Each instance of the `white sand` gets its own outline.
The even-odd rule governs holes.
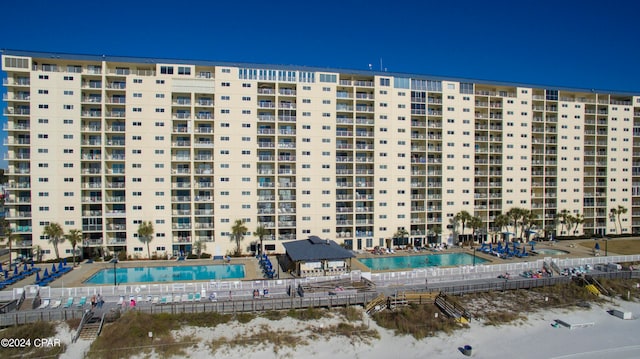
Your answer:
[[[388,330],[379,327],[364,314],[364,322],[380,333],[380,339],[374,339],[371,343],[353,342],[348,338],[327,336],[325,340],[315,340],[307,345],[299,345],[294,349],[284,347],[275,352],[273,346],[269,345],[248,343],[244,346],[230,348],[224,346],[215,353],[215,357],[235,359],[310,358],[360,358],[364,359],[429,358],[466,358],[459,349],[465,345],[473,346],[471,358],[523,358],[565,358],[569,359],[616,358],[625,359],[640,358],[640,341],[637,336],[640,331],[640,303],[617,302],[585,310],[552,310],[529,315],[528,320],[498,327],[486,326],[474,321],[470,324],[470,328],[456,331],[450,336],[444,335],[418,340],[408,336],[396,336]],[[271,332],[282,331],[306,337],[305,328],[312,326],[326,328],[337,323],[336,318],[327,318],[317,321],[299,322],[288,317],[274,322],[259,317],[247,324],[222,325],[212,329],[186,327],[176,334],[178,341],[198,342],[184,347],[189,358],[213,358],[207,343],[220,337],[233,338],[239,336],[245,338],[267,326]],[[88,348],[86,342],[71,344],[63,358],[79,358]],[[593,322],[592,326],[571,329],[564,327],[555,328],[550,325],[557,319],[573,324]],[[611,308],[633,313],[633,320],[622,320],[607,313]]]

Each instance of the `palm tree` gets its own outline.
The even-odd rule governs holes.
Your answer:
[[[575,218],[572,214],[568,214],[565,218],[565,223],[567,231],[567,235],[571,234],[570,233],[570,230],[575,222]]]
[[[239,219],[234,222],[233,228],[232,226],[231,240],[236,242],[236,250],[234,255],[239,256],[241,253],[241,249],[240,244],[243,239],[244,239],[244,235],[248,230],[243,221]]]
[[[151,221],[143,221],[139,226],[137,231],[138,239],[142,242],[146,244],[148,255],[148,259],[151,259],[149,245],[153,238],[154,230],[153,225]]]
[[[79,242],[80,244],[82,240],[82,234],[81,230],[77,229],[71,229],[64,237],[71,245],[72,246],[73,264],[74,268],[76,265],[76,248]]]
[[[573,231],[573,234],[576,235],[578,226],[584,223],[584,216],[582,215],[583,214],[577,213],[573,219],[574,221],[575,227]]]
[[[43,234],[49,237],[49,243],[53,245],[55,254],[57,259],[60,259],[58,247],[60,243],[64,242],[64,232],[60,224],[53,222],[55,223],[50,223],[46,225],[43,231]]]
[[[19,234],[14,233],[12,228],[7,226],[5,229],[3,241],[6,240],[8,245],[9,251],[9,268],[11,268],[12,262],[12,243],[17,241],[22,238]]]
[[[513,222],[514,230],[514,239],[518,237],[517,234],[518,225],[521,223],[522,218],[524,214],[524,209],[515,207],[509,210],[506,214],[512,221]]]
[[[401,238],[403,239],[402,243],[404,244],[405,242],[404,240],[408,235],[409,234],[404,228],[400,228],[395,232],[394,237],[395,238]]]
[[[201,239],[200,239],[194,242],[194,249],[199,259],[200,258],[201,258],[202,253],[205,249],[206,251],[206,242]]]
[[[620,230],[619,233],[622,234],[622,229],[621,216],[622,214],[626,214],[628,210],[627,209],[627,208],[619,204],[616,210],[616,214],[618,221]]]
[[[474,243],[475,242],[476,234],[477,229],[481,228],[483,226],[483,222],[481,218],[476,216],[473,216],[469,221],[469,227],[473,229],[472,235],[474,239]]]
[[[563,209],[558,215],[561,225],[561,234],[562,232],[563,234],[565,225],[570,221],[570,218],[569,218],[571,215],[570,211],[566,209]]]
[[[615,208],[611,208],[609,216],[610,220],[610,221],[614,223],[614,230],[617,231],[617,227],[615,221],[616,216],[617,212],[617,209]]]
[[[42,259],[42,247],[38,245],[36,245],[32,247],[32,255],[34,255],[36,259],[36,262],[40,262]]]
[[[259,250],[259,254],[263,254],[263,240],[265,236],[269,235],[269,231],[263,226],[259,225],[256,229],[253,235],[259,238],[260,243]]]
[[[522,220],[522,229],[521,233],[526,233],[526,237],[528,243],[530,236],[530,234],[531,230],[538,220],[538,215],[534,213],[529,210],[524,210]]]
[[[470,213],[464,210],[459,212],[454,216],[454,221],[460,223],[462,227],[462,231],[461,234],[464,235],[465,227],[466,222],[472,219],[472,217]]]
[[[428,233],[428,237],[430,237],[435,239],[439,238],[438,237],[442,232],[442,228],[440,225],[436,225],[434,226],[429,228]]]
[[[508,232],[508,228],[511,220],[510,217],[505,214],[500,214],[496,216],[494,220],[494,224],[497,228],[501,235],[503,231],[503,228],[506,228]]]

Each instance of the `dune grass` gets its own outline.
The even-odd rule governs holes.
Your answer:
[[[56,327],[56,323],[52,322],[38,322],[29,324],[7,328],[0,331],[0,338],[18,338],[28,340],[29,345],[26,345],[22,348],[0,348],[1,358],[57,358],[66,350],[66,345],[62,344],[58,346],[44,347],[36,348],[35,340],[45,338],[59,339],[61,335],[65,335],[68,333],[57,333]],[[22,344],[28,343],[23,340]]]
[[[585,302],[602,302],[604,298],[595,296],[583,287],[572,282],[565,284],[535,288],[530,290],[498,291],[475,293],[454,297],[458,302],[472,314],[472,320],[477,320],[488,326],[498,326],[525,320],[529,314],[545,309],[560,308],[571,308]],[[398,334],[412,335],[416,340],[442,333],[450,334],[457,330],[468,326],[446,317],[433,303],[419,305],[415,304],[375,313],[373,317],[379,326],[392,330]],[[633,285],[629,282],[624,288]],[[635,283],[638,281],[629,281]]]
[[[159,357],[186,356],[189,347],[198,344],[187,339],[177,337],[172,333],[186,326],[213,328],[219,325],[236,323],[246,324],[259,317],[275,321],[288,317],[301,322],[290,329],[275,329],[266,325],[261,325],[244,334],[218,338],[205,343],[214,356],[238,346],[253,346],[265,348],[269,346],[275,352],[307,343],[311,340],[320,339],[326,335],[347,337],[353,342],[378,338],[378,333],[364,324],[362,309],[353,307],[328,309],[311,307],[303,310],[271,311],[260,313],[250,313],[222,314],[213,312],[173,314],[148,314],[136,311],[127,312],[113,323],[106,325],[101,335],[92,344],[88,354],[88,358],[119,358],[142,354],[149,356],[153,350]],[[320,319],[335,317],[340,318],[337,324],[323,327],[318,325]],[[148,336],[148,332],[153,332],[153,341]]]

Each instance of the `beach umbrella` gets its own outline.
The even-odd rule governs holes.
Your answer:
[[[2,267],[2,263],[0,261],[0,272],[3,272],[4,271]]]
[[[595,246],[595,250],[600,250],[600,246],[599,243],[596,243]]]
[[[27,263],[25,261],[23,268],[24,271],[27,271],[28,269]]]
[[[48,278],[50,276],[47,268],[45,268],[43,276],[43,278]]]
[[[60,262],[58,267],[58,271],[62,271],[63,269],[63,264],[64,263]]]
[[[53,273],[57,272],[55,264],[56,263],[52,263],[52,267],[51,269],[52,273]]]
[[[35,278],[36,284],[38,281],[39,283],[41,279],[40,276],[39,272],[36,272],[36,280]]]
[[[14,269],[14,275],[17,275],[18,273],[18,266],[15,266]]]
[[[4,277],[5,279],[9,277],[9,275],[8,270],[4,270]]]
[[[66,257],[65,259],[64,257],[62,262],[65,267],[67,264],[67,262]]]

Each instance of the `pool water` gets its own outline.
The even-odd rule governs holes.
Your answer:
[[[562,250],[552,249],[548,249],[544,248],[546,249],[535,249],[535,251],[537,254],[556,255],[564,255],[570,253],[570,252]]]
[[[392,270],[405,269],[422,268],[438,266],[449,266],[474,265],[474,256],[467,253],[446,253],[444,254],[437,254],[406,256],[391,256],[385,257],[363,258],[357,259],[363,264],[373,270]],[[488,261],[476,256],[475,259],[475,264],[480,264]]]
[[[115,275],[117,284],[160,282],[195,281],[230,279],[244,278],[245,274],[244,265],[236,264],[230,264],[228,265],[210,265],[188,266],[135,267],[127,268],[116,268]],[[106,285],[114,283],[114,267],[100,270],[84,282],[87,284]]]

